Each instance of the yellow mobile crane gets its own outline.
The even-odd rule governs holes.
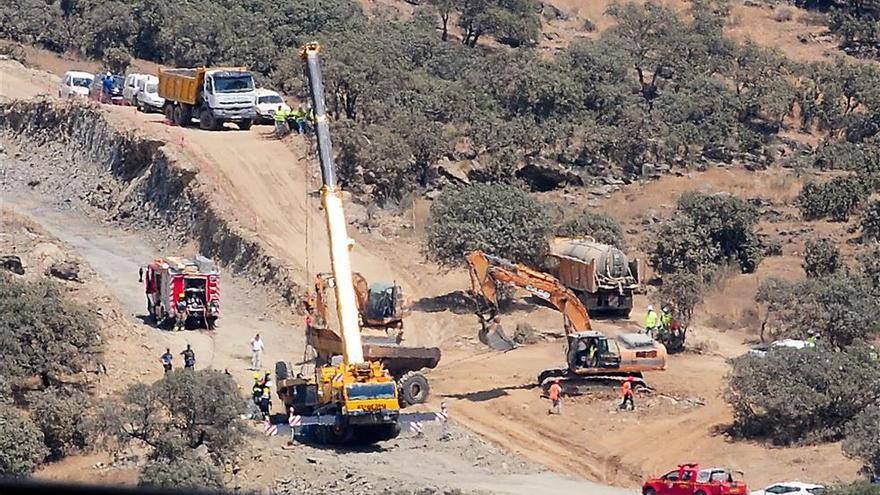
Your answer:
[[[298,416],[301,433],[321,443],[345,443],[349,442],[372,443],[397,437],[403,421],[429,421],[435,419],[434,413],[415,413],[401,414],[397,383],[380,361],[365,361],[360,331],[358,304],[354,287],[349,252],[351,242],[348,236],[340,190],[334,168],[329,126],[326,114],[318,44],[314,42],[306,45],[300,53],[306,67],[312,105],[315,115],[317,140],[322,181],[321,197],[329,238],[330,256],[342,345],[342,360],[316,366],[314,378],[278,378],[278,393],[283,402],[293,409],[293,414]]]

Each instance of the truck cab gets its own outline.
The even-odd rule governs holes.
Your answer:
[[[208,71],[205,75],[202,91],[202,98],[213,114],[214,119],[221,121],[248,122],[248,127],[256,116],[256,91],[252,73],[248,71],[238,70],[221,69]]]

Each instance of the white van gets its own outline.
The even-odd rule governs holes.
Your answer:
[[[127,104],[134,105],[136,104],[136,100],[138,88],[137,87],[139,81],[146,77],[146,74],[133,73],[126,76],[123,86],[123,98]]]
[[[146,75],[137,81],[137,86],[136,99],[134,103],[140,111],[145,112],[155,111],[162,112],[166,100],[158,95],[158,77],[151,75]]]
[[[262,88],[256,90],[257,99],[256,97],[257,124],[266,124],[274,122],[275,111],[281,106],[284,112],[289,113],[291,109],[284,101],[278,92]]]
[[[65,73],[60,84],[58,94],[59,98],[69,98],[80,97],[87,98],[94,79],[94,75],[90,73],[79,71],[69,71]]]

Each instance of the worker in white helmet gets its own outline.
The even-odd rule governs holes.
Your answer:
[[[658,316],[653,307],[650,303],[647,307],[647,312],[645,318],[645,333],[653,337],[653,334],[658,324]]]

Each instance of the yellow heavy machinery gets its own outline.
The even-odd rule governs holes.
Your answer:
[[[316,132],[322,181],[321,197],[329,238],[330,256],[341,341],[341,359],[316,367],[313,378],[298,377],[278,380],[278,394],[300,419],[301,433],[309,436],[321,443],[345,443],[350,442],[371,443],[394,438],[399,434],[401,417],[397,386],[394,379],[379,361],[368,361],[364,359],[359,322],[357,299],[352,277],[349,251],[351,243],[347,233],[341,194],[334,168],[328,121],[326,115],[318,43],[310,43],[303,48],[301,55],[305,63],[313,109],[315,113]]]
[[[554,277],[526,266],[478,251],[467,254],[473,293],[478,304],[477,313],[481,321],[480,340],[494,349],[509,350],[517,345],[505,334],[498,320],[498,296],[499,284],[506,283],[521,288],[552,305],[563,314],[566,339],[565,367],[545,369],[538,376],[539,385],[546,388],[557,379],[568,393],[577,392],[579,385],[600,382],[618,382],[630,377],[638,378],[636,384],[644,386],[643,371],[665,370],[667,353],[665,347],[644,334],[631,333],[619,335],[616,339],[612,339],[599,332],[593,330],[587,310],[577,295]]]
[[[401,406],[424,403],[431,393],[428,379],[420,370],[436,368],[442,353],[438,347],[414,347],[402,345],[403,329],[403,320],[409,313],[409,303],[402,293],[402,289],[396,284],[379,283],[369,284],[361,274],[354,272],[353,278],[362,332],[363,354],[368,361],[379,361],[397,382]],[[329,363],[334,356],[342,353],[342,340],[330,327],[327,309],[329,305],[327,290],[335,285],[335,279],[329,272],[316,275],[314,299],[308,307],[313,321],[307,331],[307,343],[315,350],[318,364]]]

